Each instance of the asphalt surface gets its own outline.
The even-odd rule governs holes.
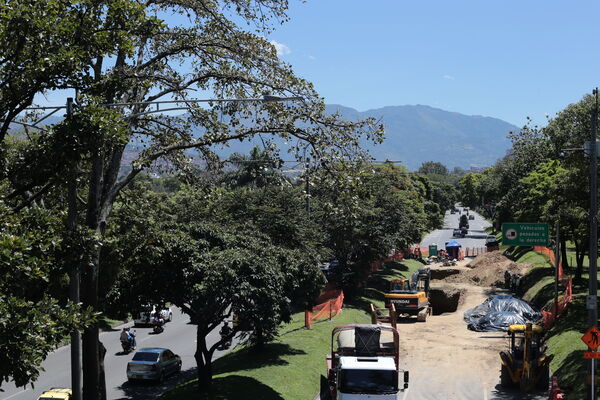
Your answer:
[[[484,230],[492,224],[476,212],[470,210],[468,215],[474,215],[475,220],[469,220],[469,227],[468,234],[463,238],[452,236],[453,230],[458,228],[459,220],[461,215],[466,215],[463,211],[463,207],[458,207],[459,211],[452,215],[450,211],[446,211],[443,228],[434,231],[430,233],[421,241],[420,245],[422,249],[427,249],[430,244],[437,244],[439,250],[445,248],[445,243],[453,239],[460,243],[464,252],[466,248],[470,248],[485,247],[485,238],[487,234]]]
[[[196,348],[196,326],[189,324],[189,317],[173,307],[173,321],[166,324],[164,332],[156,335],[152,333],[152,329],[143,327],[135,328],[138,350],[144,347],[164,347],[170,349],[182,358],[182,373],[168,378],[163,384],[159,384],[151,382],[139,382],[131,383],[127,381],[126,372],[126,366],[135,353],[123,354],[119,338],[121,327],[134,325],[132,323],[126,324],[111,331],[101,333],[100,340],[107,349],[105,360],[105,369],[107,388],[107,396],[108,400],[127,399],[156,399],[164,392],[173,387],[179,382],[195,374],[196,366],[194,355]],[[16,388],[12,382],[1,384],[4,392],[0,392],[0,399],[7,400],[36,400],[41,393],[51,387],[71,387],[70,372],[70,345],[58,349],[49,355],[42,365],[45,371],[41,373],[39,378],[35,383],[35,388]],[[214,329],[207,339],[210,346],[219,339],[218,329]],[[217,358],[225,352],[216,351],[213,358]]]

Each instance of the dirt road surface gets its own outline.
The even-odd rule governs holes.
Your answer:
[[[445,280],[433,280],[431,287],[441,286],[457,288],[463,291],[457,311],[428,317],[426,322],[418,322],[414,319],[402,321],[398,326],[401,350],[401,368],[410,370],[410,387],[399,395],[399,399],[406,400],[509,400],[523,399],[532,400],[548,399],[546,393],[538,393],[531,395],[521,394],[518,390],[512,391],[506,390],[499,385],[500,365],[499,351],[507,348],[509,342],[503,332],[476,332],[468,330],[463,318],[463,312],[481,303],[490,295],[501,293],[502,289],[478,286],[462,282],[445,282]]]

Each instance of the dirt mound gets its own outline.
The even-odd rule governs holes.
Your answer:
[[[444,279],[445,282],[466,283],[487,287],[502,287],[504,283],[504,274],[507,270],[512,273],[516,273],[522,275],[531,267],[531,264],[523,263],[516,263],[510,260],[499,252],[491,252],[477,256],[474,260],[467,264],[468,270],[464,271],[459,274],[449,276]]]
[[[465,265],[469,268],[485,267],[490,265],[505,264],[511,263],[511,260],[498,251],[494,251],[492,252],[486,253],[479,255],[470,262]]]
[[[459,274],[463,269],[464,271],[464,267],[460,268],[454,267],[431,267],[430,272],[431,270],[431,279],[434,280],[441,280],[446,278],[452,275]]]

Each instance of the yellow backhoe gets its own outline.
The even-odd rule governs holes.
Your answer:
[[[516,324],[509,327],[507,332],[510,337],[510,349],[508,352],[500,351],[501,365],[501,385],[505,387],[518,386],[522,392],[528,393],[536,389],[541,390],[547,390],[549,383],[549,365],[554,355],[545,355],[546,348],[541,343],[543,332],[543,328],[534,324],[529,323],[527,324]]]

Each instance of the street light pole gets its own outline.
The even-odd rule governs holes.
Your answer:
[[[81,371],[81,333],[76,329],[71,332],[71,344],[70,348],[71,358],[71,376],[72,400],[82,400]],[[68,197],[67,201],[68,205],[67,231],[72,241],[76,232],[77,222],[77,198],[76,163],[71,161],[68,174]],[[69,294],[70,300],[77,305],[80,301],[80,264],[70,265]],[[73,98],[69,97],[66,104],[66,118],[70,119],[72,115],[74,103]]]
[[[592,91],[595,98],[595,102],[592,114],[592,123],[590,149],[590,224],[589,261],[589,291],[586,306],[588,310],[588,328],[597,326],[597,264],[598,251],[597,232],[598,227],[597,212],[597,158],[598,154],[596,142],[597,138],[598,102],[598,87]],[[595,360],[591,358],[588,366],[591,379],[590,394],[590,399],[595,400]]]

